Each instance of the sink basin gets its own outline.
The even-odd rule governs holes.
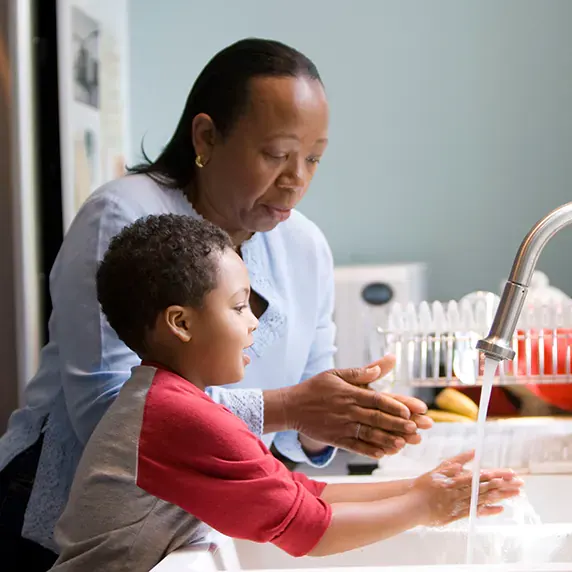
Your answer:
[[[282,572],[295,570],[299,572],[369,572],[399,568],[399,572],[459,572],[463,571],[488,572],[572,572],[572,518],[569,498],[572,487],[572,475],[525,475],[525,498],[510,501],[504,514],[479,520],[476,539],[475,566],[463,566],[465,560],[467,520],[439,529],[417,528],[379,543],[343,554],[320,558],[293,558],[271,544],[261,544],[240,540],[231,540],[218,535],[218,551],[210,551],[209,569],[196,564],[197,554],[189,552],[187,556],[180,550],[169,555],[153,572],[224,570],[247,570],[259,572]],[[379,477],[331,477],[323,479],[329,482],[370,482],[384,480]]]
[[[487,566],[486,572],[572,572],[572,564],[563,564],[529,565],[512,565]],[[478,565],[468,566],[455,566],[426,566],[400,567],[398,572],[483,572],[483,567]],[[379,567],[357,567],[343,567],[329,568],[330,572],[378,572],[383,569]],[[323,572],[325,569],[313,568],[305,568],[297,571],[300,572]],[[286,569],[278,570],[267,569],[269,570],[258,570],[255,572],[292,572]]]
[[[572,486],[572,475],[535,475],[525,477],[525,497],[508,503],[504,514],[478,520],[475,560],[475,564],[520,563],[572,563],[572,514],[568,500]],[[437,565],[456,565],[457,569],[465,560],[467,520],[439,529],[420,527],[384,541],[367,547],[342,554],[320,558],[305,557],[296,559],[291,557],[271,544],[257,544],[247,541],[238,540],[234,543],[242,570],[276,570],[283,569],[296,570],[313,569],[320,570],[344,567],[367,567]],[[373,481],[372,477],[339,477],[326,479],[330,482]]]
[[[239,561],[243,570],[277,569],[301,570],[309,568],[320,570],[344,567],[365,567],[377,565],[377,568],[431,565],[451,565],[456,568],[465,561],[466,532],[462,530],[449,530],[422,529],[411,531],[367,547],[342,554],[317,559],[307,558],[294,559],[268,544],[255,547],[250,543],[240,541],[235,543]],[[487,565],[495,563],[561,563],[572,562],[572,525],[534,525],[526,527],[496,526],[480,527],[477,533],[475,563]]]

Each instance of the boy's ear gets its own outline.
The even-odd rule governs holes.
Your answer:
[[[172,333],[181,341],[186,343],[191,340],[192,318],[190,309],[180,306],[170,306],[165,310],[164,317],[167,326]]]

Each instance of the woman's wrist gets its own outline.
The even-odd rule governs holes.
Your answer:
[[[278,388],[280,389],[267,390],[263,391],[264,413],[264,433],[272,433],[290,430],[294,428],[292,423],[290,401],[290,394],[291,388]]]
[[[322,442],[316,441],[302,434],[298,434],[298,439],[306,455],[311,456],[316,456],[324,453],[329,447],[328,445]]]

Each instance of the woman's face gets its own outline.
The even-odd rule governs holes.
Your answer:
[[[271,230],[279,223],[285,221],[305,193],[327,145],[328,125],[328,107],[325,93],[320,81],[304,78],[281,78],[266,77],[253,79],[250,84],[250,98],[245,110],[225,137],[219,137],[207,115],[197,116],[193,125],[195,149],[207,165],[198,171],[198,195],[195,206],[203,215],[232,234],[260,232]]]

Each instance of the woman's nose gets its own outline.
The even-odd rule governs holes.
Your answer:
[[[308,183],[306,173],[303,162],[299,160],[291,160],[286,165],[285,169],[280,176],[277,182],[277,186],[282,189],[294,192],[300,192],[304,190]]]

